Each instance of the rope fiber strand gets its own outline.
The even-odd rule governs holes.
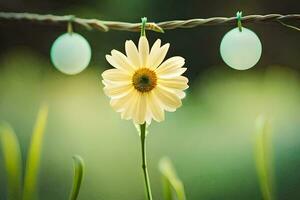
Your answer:
[[[34,22],[49,23],[59,23],[66,24],[70,22],[84,27],[88,29],[95,29],[106,32],[110,30],[130,31],[135,32],[139,32],[141,28],[141,23],[134,23],[115,21],[106,21],[95,19],[87,19],[76,17],[73,15],[68,15],[60,16],[48,14],[46,15],[27,13],[0,12],[0,20],[22,20]],[[235,24],[237,19],[236,17],[210,17],[212,18],[200,19],[176,20],[160,22],[159,23],[149,22],[146,25],[146,30],[150,30],[163,33],[165,29],[168,30],[182,28],[192,28],[200,26],[211,26],[220,25]],[[291,21],[300,23],[300,14],[289,14],[285,15],[279,14],[269,14],[265,15],[251,15],[245,16],[241,18],[243,24],[248,23],[264,23],[275,22],[292,29],[299,30],[296,26],[286,24],[287,21],[291,22]]]

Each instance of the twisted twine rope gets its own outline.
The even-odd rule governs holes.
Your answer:
[[[141,23],[134,23],[115,21],[106,21],[95,19],[87,19],[75,17],[74,15],[70,15],[58,16],[49,14],[45,15],[26,13],[0,12],[0,19],[15,20],[23,20],[35,22],[52,23],[71,23],[76,24],[84,27],[88,29],[95,29],[106,32],[110,30],[132,31],[136,32],[140,31]],[[163,32],[166,30],[181,28],[192,28],[200,26],[208,26],[219,25],[232,24],[236,23],[236,17],[211,17],[213,18],[199,19],[178,20],[166,21],[157,23],[151,22],[146,24],[146,29],[158,32]],[[300,31],[300,29],[294,26],[286,24],[285,21],[291,21],[300,22],[300,14],[289,14],[285,15],[279,14],[269,14],[265,15],[251,15],[245,16],[241,18],[243,24],[248,23],[263,23],[276,22],[287,27]]]

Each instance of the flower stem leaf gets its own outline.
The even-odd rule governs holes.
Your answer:
[[[259,116],[256,121],[256,125],[255,144],[255,152],[254,156],[255,156],[256,167],[260,185],[261,190],[263,197],[264,200],[274,200],[275,198],[273,192],[273,185],[274,187],[273,180],[272,162],[271,147],[271,136],[270,125],[268,120],[262,116]]]
[[[38,175],[40,163],[41,151],[42,147],[42,143],[45,130],[48,116],[48,106],[46,105],[42,105],[39,110],[37,119],[35,125],[28,152],[25,172],[24,183],[23,196],[23,200],[32,200],[37,199],[36,194],[37,183],[38,179]]]
[[[164,186],[164,190],[165,200],[186,200],[186,197],[184,188],[183,184],[179,178],[178,178],[175,170],[169,158],[162,158],[159,163],[159,169],[162,175],[163,184]]]
[[[7,190],[7,199],[10,200],[21,200],[22,184],[22,166],[21,153],[19,143],[17,137],[14,132],[12,128],[6,123],[2,122],[1,124],[0,122],[0,141],[2,148],[4,160],[6,174],[8,183]]]
[[[73,155],[74,169],[74,173],[73,186],[70,195],[70,200],[76,200],[79,194],[80,189],[83,178],[85,165],[84,162],[84,161],[80,156],[76,155],[74,157]]]

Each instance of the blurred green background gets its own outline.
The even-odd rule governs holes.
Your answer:
[[[167,155],[171,158],[185,186],[188,200],[247,200],[262,199],[256,174],[253,155],[254,131],[254,123],[257,116],[261,114],[267,115],[272,124],[273,136],[274,166],[277,199],[282,200],[300,199],[300,75],[300,36],[299,32],[284,27],[278,24],[250,24],[245,26],[255,31],[261,39],[263,46],[263,53],[260,62],[252,69],[245,71],[236,71],[223,64],[219,54],[219,44],[223,35],[234,26],[201,27],[193,29],[170,30],[163,34],[147,32],[151,43],[157,38],[161,38],[163,43],[170,42],[171,46],[168,56],[180,55],[186,58],[187,75],[191,81],[182,107],[174,113],[168,113],[163,123],[152,123],[149,129],[148,148],[149,171],[155,199],[162,199],[161,180],[157,165],[160,158]],[[104,57],[112,48],[124,51],[124,43],[126,39],[138,40],[139,34],[135,33],[112,31],[105,33],[75,27],[75,30],[87,38],[91,45],[93,55],[91,65],[82,73],[75,76],[67,76],[57,71],[50,62],[49,50],[55,38],[66,31],[66,26],[0,21],[0,121],[7,121],[14,127],[21,144],[22,156],[25,161],[33,127],[39,107],[44,102],[49,103],[49,118],[44,140],[38,191],[41,200],[67,199],[71,186],[73,173],[71,156],[75,154],[81,155],[86,163],[86,174],[80,193],[79,199],[94,200],[140,200],[144,198],[144,188],[141,166],[139,137],[131,121],[121,120],[119,114],[114,112],[109,105],[109,100],[102,92],[101,75],[102,71],[110,67]],[[20,11],[59,14],[73,14],[80,17],[139,22],[141,16],[147,16],[150,21],[161,21],[174,19],[201,18],[216,16],[234,16],[237,10],[242,10],[246,14],[289,13],[300,13],[300,4],[298,0],[278,1],[265,0],[257,1],[179,1],[97,0],[70,0],[66,1],[50,0],[0,0],[1,11]],[[6,182],[2,154],[0,154],[0,199],[6,199]]]

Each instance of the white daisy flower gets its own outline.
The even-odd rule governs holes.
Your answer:
[[[157,39],[150,51],[148,40],[145,36],[141,36],[139,40],[138,49],[132,41],[126,41],[125,45],[126,55],[116,50],[112,50],[110,55],[106,55],[106,59],[115,69],[106,70],[102,73],[105,94],[110,98],[110,103],[114,110],[121,113],[121,118],[128,120],[132,119],[137,124],[142,124],[146,122],[150,124],[152,119],[159,122],[164,121],[164,110],[172,112],[182,105],[181,99],[185,97],[183,90],[188,89],[188,79],[182,75],[186,70],[183,66],[185,62],[183,57],[178,56],[172,57],[163,62],[170,45],[167,43],[161,47],[161,40]]]

